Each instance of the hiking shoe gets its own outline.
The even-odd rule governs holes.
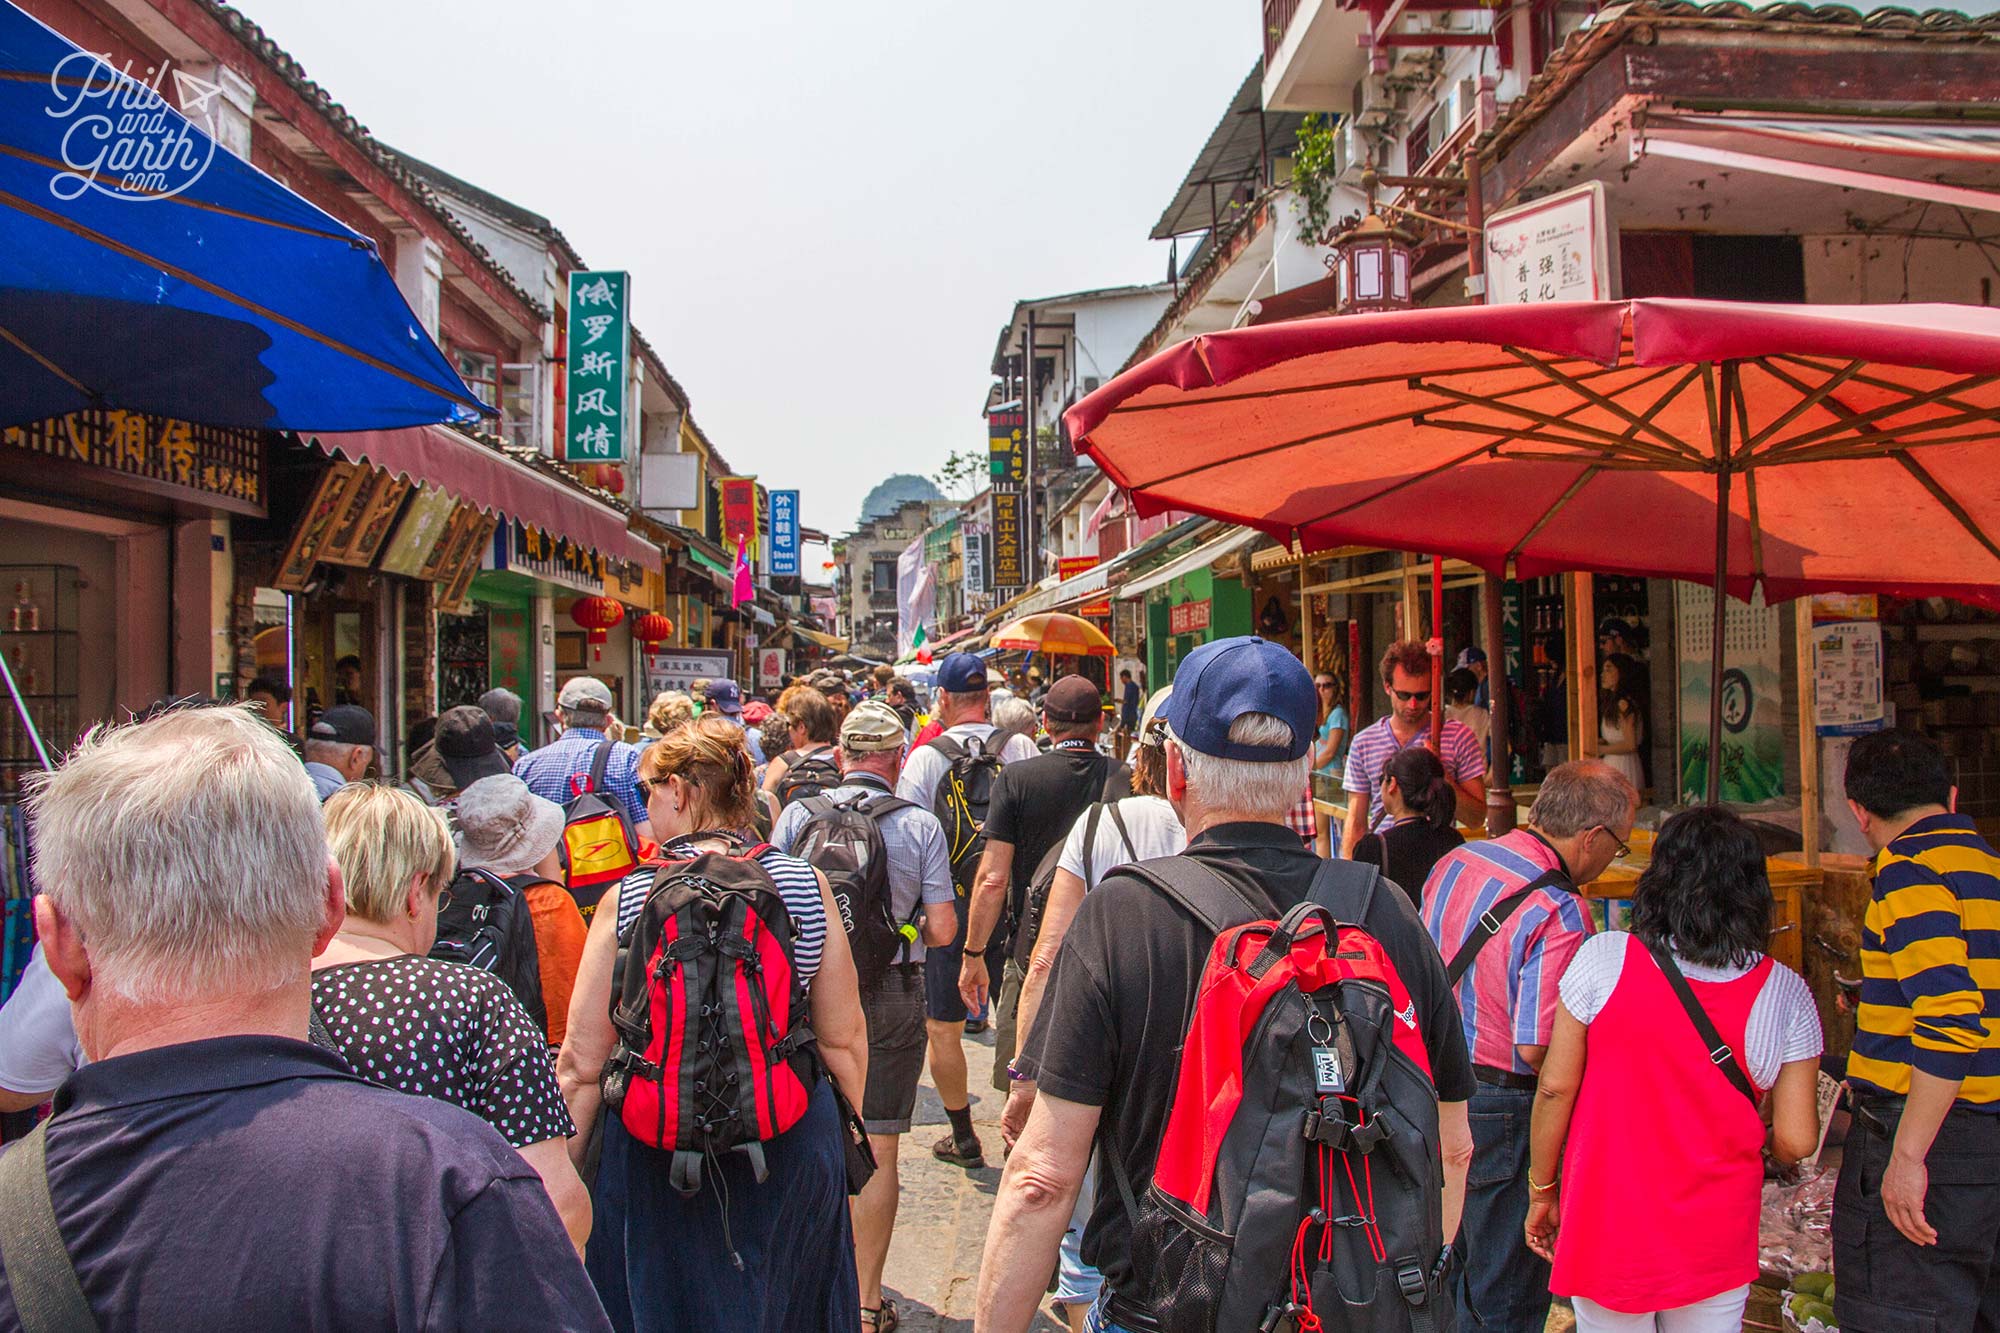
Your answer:
[[[968,1170],[984,1168],[985,1164],[982,1146],[976,1138],[962,1145],[951,1132],[933,1144],[932,1151],[934,1156],[941,1160]]]
[[[964,1030],[965,1035],[974,1036],[981,1034],[987,1031],[990,1025],[987,1019],[970,1019],[965,1023]]]
[[[885,1296],[882,1300],[880,1306],[873,1309],[863,1307],[860,1313],[861,1323],[879,1333],[891,1333],[900,1326],[900,1318],[898,1310],[894,1303]]]

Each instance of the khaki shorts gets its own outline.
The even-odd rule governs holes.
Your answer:
[[[1017,1022],[1019,1005],[1024,982],[1024,972],[1012,958],[1004,962],[1002,985],[993,1000],[995,1047],[992,1086],[999,1092],[1009,1092],[1013,1086],[1006,1069],[1017,1052],[1018,1037]]]

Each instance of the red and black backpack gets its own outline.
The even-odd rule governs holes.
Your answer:
[[[1352,1330],[1368,1333],[1448,1333],[1456,1326],[1443,1221],[1437,1097],[1415,1005],[1393,961],[1371,933],[1338,917],[1364,918],[1380,879],[1374,868],[1323,861],[1308,898],[1276,920],[1229,882],[1189,858],[1167,858],[1112,872],[1139,875],[1217,933],[1195,999],[1152,1181],[1139,1196],[1117,1152],[1104,1153],[1132,1224],[1130,1259],[1138,1289],[1118,1293],[1150,1311],[1163,1333]]]
[[[638,916],[620,934],[625,961],[612,1016],[619,1038],[601,1076],[605,1101],[635,1139],[673,1155],[671,1183],[686,1196],[700,1190],[704,1162],[732,1149],[747,1156],[760,1183],[767,1175],[762,1145],[792,1127],[806,1111],[821,1069],[810,1026],[806,988],[794,965],[795,925],[778,888],[758,858],[770,847],[757,845],[662,860]]]

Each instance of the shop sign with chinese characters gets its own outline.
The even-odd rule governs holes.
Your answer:
[[[796,490],[776,490],[769,493],[771,547],[769,557],[769,573],[778,577],[798,576],[800,572],[800,533],[798,515],[800,493]]]
[[[994,489],[991,495],[992,590],[1003,598],[1015,596],[1026,586],[1026,576],[1024,559],[1026,537],[1023,498],[1020,491]]]
[[[717,484],[720,492],[721,522],[727,553],[733,559],[740,540],[754,560],[758,552],[757,486],[755,477],[719,477]]]
[[[1176,636],[1195,633],[1207,630],[1211,622],[1211,598],[1173,605],[1169,609],[1169,633]]]
[[[565,372],[566,396],[564,461],[597,463],[622,462],[625,456],[629,370],[629,275],[622,272],[576,272],[569,274]]]
[[[1489,287],[1488,304],[1611,299],[1608,242],[1603,184],[1594,181],[1493,215],[1486,224],[1484,239]]]
[[[602,562],[596,552],[532,526],[513,523],[503,568],[530,575],[553,585],[595,595],[605,593],[605,582]]]
[[[0,430],[0,444],[111,471],[132,479],[136,488],[159,494],[197,499],[214,508],[260,517],[265,514],[263,476],[264,445],[258,431],[208,426],[121,410],[87,409],[70,415]]]

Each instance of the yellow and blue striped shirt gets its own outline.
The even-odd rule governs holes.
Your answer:
[[[1861,937],[1862,988],[1847,1076],[1856,1086],[1898,1096],[1908,1094],[1912,1067],[1942,1079],[1963,1080],[1958,1100],[1976,1110],[2000,1112],[2000,858],[1967,818],[1946,813],[1917,821],[1877,856],[1872,894]]]

